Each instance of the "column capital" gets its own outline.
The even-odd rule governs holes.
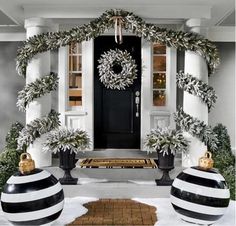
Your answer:
[[[188,19],[185,23],[186,27],[188,27],[191,32],[194,32],[200,34],[204,36],[206,36],[208,31],[208,27],[204,26],[204,20],[200,18],[192,18]]]
[[[25,23],[24,26],[26,29],[32,27],[52,27],[54,24],[52,20],[50,19],[35,17],[36,18],[31,18],[25,19]]]
[[[195,27],[199,27],[203,25],[203,20],[199,18],[193,18],[186,20],[186,23],[185,23],[187,27],[191,28]]]

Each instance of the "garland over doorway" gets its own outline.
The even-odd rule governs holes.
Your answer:
[[[174,47],[180,50],[187,50],[194,51],[202,56],[206,60],[208,67],[209,75],[213,73],[219,64],[219,55],[215,45],[210,41],[197,34],[188,32],[169,30],[164,28],[160,28],[153,24],[146,23],[142,19],[131,12],[113,9],[105,12],[98,18],[85,25],[75,27],[68,31],[49,32],[30,37],[18,51],[16,62],[18,74],[24,77],[26,76],[26,69],[29,62],[36,54],[51,50],[55,50],[63,46],[67,46],[75,42],[80,43],[97,37],[115,26],[114,21],[114,17],[122,17],[122,27],[123,29],[147,40],[151,42],[158,42],[166,45],[169,47]],[[40,82],[37,80],[20,92],[18,98],[18,105],[22,111],[32,100],[48,93],[55,89],[55,87],[46,85],[41,94],[38,94],[37,85]],[[195,84],[193,85],[197,91],[187,91],[193,94],[201,97],[201,98],[208,106],[215,102],[215,95],[211,95],[206,91],[207,84],[200,83],[195,80]],[[200,130],[204,132],[205,136],[211,135],[214,138],[205,140],[207,145],[212,147],[216,147],[216,139],[211,128],[204,124],[204,122],[201,122],[196,124],[196,131],[192,131],[192,134],[198,136],[195,132]],[[184,121],[184,117],[176,117],[177,123],[182,127],[180,128],[188,130],[190,122],[194,122],[197,120],[188,115],[190,120]],[[186,90],[189,85],[190,78],[189,75],[184,86],[179,82],[177,84]],[[33,136],[30,134],[22,132],[19,140],[27,140],[27,138],[23,139],[24,136]],[[42,128],[41,131],[47,131],[53,128],[47,128],[48,123],[41,123],[46,128]],[[47,75],[40,84],[44,84],[45,81],[49,79],[50,75]],[[50,81],[54,81],[57,82],[55,75],[51,74],[52,77]],[[176,115],[184,116],[181,109]],[[26,127],[32,127],[29,123]],[[30,99],[26,97],[30,95]],[[57,125],[60,123],[52,123]],[[35,91],[33,88],[35,85]],[[19,146],[23,146],[20,143]]]

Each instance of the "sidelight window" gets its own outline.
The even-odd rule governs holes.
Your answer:
[[[165,45],[158,43],[153,43],[153,88],[153,106],[166,106],[166,59],[166,45]]]
[[[69,50],[68,57],[69,57],[68,61],[69,65],[68,78],[68,106],[72,108],[73,110],[73,107],[82,106],[82,44],[80,43],[73,43],[69,45]]]

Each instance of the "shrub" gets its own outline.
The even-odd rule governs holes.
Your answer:
[[[11,175],[17,171],[21,152],[20,152],[16,150],[17,146],[17,139],[19,135],[19,132],[23,129],[23,125],[21,123],[17,122],[13,124],[12,125],[9,132],[8,132],[5,141],[6,139],[6,145],[5,149],[0,155],[0,191],[2,191],[4,185]]]
[[[216,125],[213,129],[213,130],[216,134],[218,139],[217,147],[217,151],[222,150],[226,150],[231,151],[230,135],[229,137],[227,129],[224,125],[220,123]]]
[[[1,171],[0,178],[0,191],[2,191],[4,185],[11,175],[17,171],[18,169],[18,165],[20,158],[20,153],[14,149],[6,149],[5,151],[0,154],[0,173]]]
[[[5,141],[6,139],[6,148],[9,149],[17,149],[17,139],[19,135],[19,132],[25,127],[19,122],[17,122],[13,124],[12,125],[9,132],[8,132]]]
[[[235,200],[235,157],[232,152],[231,149],[230,138],[228,134],[227,129],[224,125],[220,124],[217,124],[213,129],[213,130],[216,134],[218,139],[218,146],[217,148],[214,152],[213,150],[214,167],[218,169],[219,171],[224,177],[227,183],[230,190],[230,193],[231,199]]]
[[[235,183],[235,167],[234,165],[230,165],[221,172],[227,182],[227,184],[230,190],[230,198],[233,200],[235,200],[235,188],[236,190]]]

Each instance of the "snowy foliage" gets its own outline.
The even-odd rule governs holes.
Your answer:
[[[99,71],[100,81],[104,84],[106,88],[114,89],[123,90],[133,84],[133,80],[137,78],[137,66],[135,63],[135,61],[130,54],[126,50],[124,51],[118,49],[112,50],[112,49],[102,54],[100,59],[98,60],[99,64],[98,67]],[[121,72],[119,73],[114,72],[113,67],[115,64],[121,67]]]
[[[47,75],[43,77],[40,79],[36,79],[35,82],[30,83],[24,87],[24,89],[19,92],[18,95],[18,99],[17,104],[16,104],[20,111],[25,111],[25,109],[29,103],[33,101],[35,99],[45,95],[46,94],[57,89],[58,83],[58,77],[56,74],[52,73],[49,75]]]
[[[33,36],[26,40],[18,51],[17,56],[17,70],[20,76],[26,76],[26,68],[28,63],[36,54],[51,50],[55,50],[63,46],[68,45],[73,42],[82,42],[97,37],[106,31],[114,27],[114,23],[111,17],[118,16],[123,16],[123,26],[125,30],[131,32],[136,35],[143,38],[148,41],[155,42],[159,42],[165,44],[170,47],[174,47],[183,50],[187,50],[194,51],[204,57],[207,62],[210,74],[215,70],[219,63],[219,54],[215,45],[207,39],[195,33],[180,31],[169,30],[165,28],[161,28],[153,24],[145,23],[142,19],[131,12],[121,10],[111,9],[104,13],[98,18],[85,25],[75,27],[68,31],[49,32]]]
[[[53,110],[51,110],[51,111],[48,115],[41,118],[36,119],[31,122],[24,127],[19,134],[18,141],[18,145],[17,149],[25,151],[27,147],[35,141],[35,139],[40,137],[41,135],[46,133],[56,128],[60,125],[59,117],[59,113],[58,113]]]
[[[206,145],[211,149],[209,150],[216,150],[218,141],[217,136],[214,132],[212,128],[204,123],[204,122],[197,119],[184,112],[182,108],[180,108],[175,114],[175,121],[178,126],[183,130],[198,138]]]
[[[147,135],[145,141],[145,146],[149,152],[156,151],[157,151],[163,154],[163,156],[170,154],[176,155],[176,152],[187,152],[188,150],[188,142],[183,136],[182,132],[178,130],[179,131],[168,129],[170,128],[164,127],[166,128],[160,128],[154,129],[148,134]]]
[[[62,128],[51,131],[47,136],[46,143],[45,141],[43,150],[46,151],[50,151],[56,153],[56,152],[60,152],[60,149],[64,151],[69,150],[76,153],[79,151],[84,151],[84,150],[89,148],[90,144],[90,140],[88,135],[85,131],[78,129],[73,129]]]
[[[184,74],[181,70],[177,75],[176,79],[178,87],[189,93],[197,96],[208,106],[208,110],[210,111],[217,99],[217,97],[213,88],[207,84],[200,80],[196,78],[189,74]]]

